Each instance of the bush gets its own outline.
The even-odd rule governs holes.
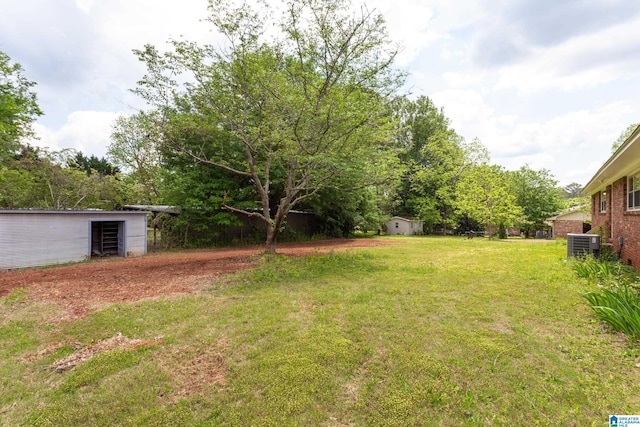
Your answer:
[[[625,266],[617,260],[596,259],[592,256],[588,255],[584,257],[575,259],[572,264],[572,268],[578,277],[588,280],[589,282],[598,284],[603,286],[623,284],[635,286],[634,284],[638,282],[639,278],[638,272],[629,266]]]
[[[586,257],[576,259],[573,263],[572,267],[577,276],[592,282],[600,283],[610,278],[615,277],[614,269],[612,263],[599,261],[592,256],[584,256]]]

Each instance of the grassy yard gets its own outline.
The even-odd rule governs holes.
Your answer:
[[[61,323],[47,322],[56,307],[30,304],[19,290],[2,300],[0,313],[0,425],[159,425],[288,425],[353,426],[397,425],[452,426],[607,425],[609,414],[640,414],[640,350],[598,322],[580,295],[590,286],[576,277],[565,261],[567,247],[558,242],[421,237],[396,239],[401,244],[299,259],[271,257],[255,270],[215,283],[201,295],[109,306],[82,319]],[[73,368],[56,373],[56,362],[94,344],[119,334],[145,343],[101,352]]]

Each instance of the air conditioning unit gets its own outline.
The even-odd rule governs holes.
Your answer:
[[[596,234],[568,234],[567,239],[568,257],[577,257],[589,254],[598,257],[600,252],[600,236]]]

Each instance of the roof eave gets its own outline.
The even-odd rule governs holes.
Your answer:
[[[603,190],[611,183],[627,175],[640,167],[640,126],[638,126],[619,148],[613,154],[595,174],[582,190],[583,194],[591,195]]]

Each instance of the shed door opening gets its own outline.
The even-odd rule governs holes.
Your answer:
[[[124,221],[95,221],[91,223],[91,257],[118,256],[124,256]]]

